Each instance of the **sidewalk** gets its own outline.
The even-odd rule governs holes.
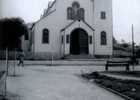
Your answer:
[[[96,70],[99,68],[95,66],[87,67],[89,66],[58,66],[60,67],[53,66],[49,67],[43,66],[39,65],[41,66],[30,66],[22,68],[20,67],[16,68],[16,73],[17,77],[8,77],[7,84],[8,88],[8,92],[18,96],[19,100],[125,100],[118,96],[107,91],[99,87],[95,84],[92,84],[83,80],[84,79],[80,79],[77,75],[81,73],[81,70]]]
[[[85,59],[80,60],[76,59],[77,60],[52,60],[54,61],[50,60],[32,60],[34,61],[29,60],[25,60],[24,63],[24,64],[28,66],[31,65],[31,66],[34,65],[46,65],[51,66],[49,65],[58,66],[70,66],[74,65],[72,66],[78,65],[76,66],[83,65],[100,65],[98,66],[104,65],[106,61],[104,60],[91,59],[87,59],[83,60]],[[4,65],[6,63],[5,60],[1,60],[3,61],[0,61],[0,65]],[[14,61],[12,60],[10,60],[9,63],[14,63]],[[16,63],[18,62],[17,60]]]
[[[103,74],[108,76],[113,77],[120,79],[122,79],[135,80],[140,81],[140,78],[132,76],[120,75],[117,74],[117,75],[109,73],[103,73]]]

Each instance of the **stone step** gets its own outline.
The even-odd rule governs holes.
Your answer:
[[[89,55],[67,55],[69,56],[65,56],[64,59],[82,59],[80,60],[85,59],[85,60],[88,59],[94,59],[96,57]]]
[[[58,66],[56,65],[60,66],[64,66],[67,65],[65,66],[78,65],[105,65],[106,61],[107,60],[84,60],[78,61],[80,60],[58,60],[50,61],[52,60],[48,61],[25,61],[25,63],[24,61],[25,65],[54,65]]]

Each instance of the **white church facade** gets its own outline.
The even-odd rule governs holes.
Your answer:
[[[35,56],[46,57],[48,58],[52,56],[56,58],[60,58],[69,55],[79,55],[104,56],[111,56],[113,51],[113,43],[112,45],[113,33],[112,2],[112,0],[56,0],[50,3],[49,4],[47,10],[44,11],[44,13],[40,19],[34,25],[33,30],[32,28],[33,33],[31,49]]]

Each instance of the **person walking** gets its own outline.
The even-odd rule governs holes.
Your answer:
[[[20,66],[24,67],[24,53],[22,49],[19,53],[18,57],[19,61],[18,66]]]

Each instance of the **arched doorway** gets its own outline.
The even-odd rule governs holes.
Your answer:
[[[73,30],[70,36],[70,54],[77,55],[84,54],[88,54],[89,52],[88,39],[88,35],[86,31],[80,28],[77,29],[74,30],[74,32]]]

